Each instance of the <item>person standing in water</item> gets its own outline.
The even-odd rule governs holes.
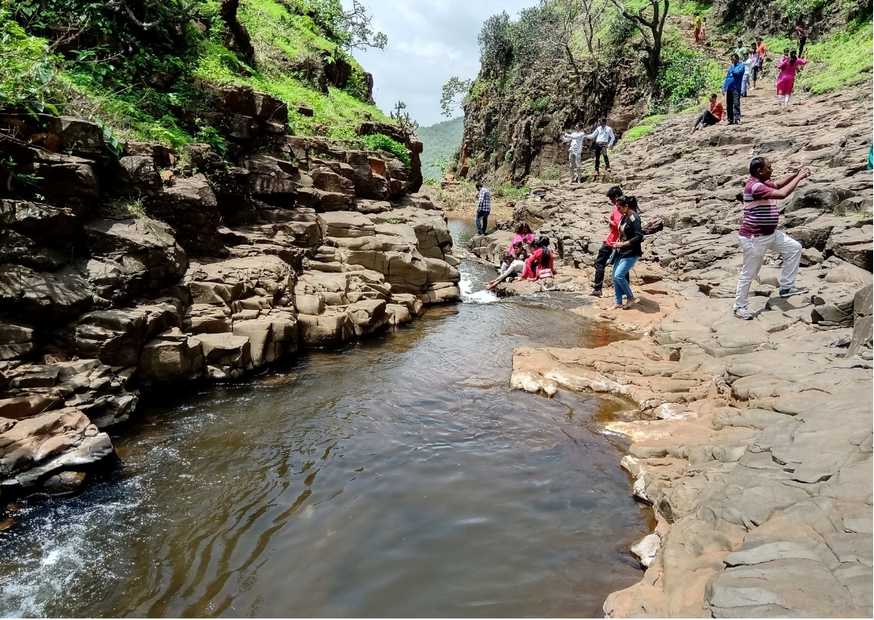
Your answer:
[[[606,266],[609,263],[614,251],[613,245],[619,238],[619,226],[622,216],[619,210],[619,199],[624,195],[622,190],[619,186],[614,186],[606,193],[611,206],[611,210],[610,215],[605,218],[610,227],[609,234],[605,239],[596,257],[594,266],[595,268],[593,288],[590,295],[596,297],[601,297],[602,293]]]
[[[792,93],[793,93],[797,72],[808,62],[802,58],[798,58],[794,50],[789,53],[789,58],[784,57],[777,66],[778,76],[776,86],[779,104],[783,107],[789,106]]]
[[[580,181],[581,171],[581,161],[583,145],[587,134],[578,128],[574,132],[564,133],[561,138],[562,142],[569,143],[569,149],[568,154],[571,179],[572,184]]]
[[[637,301],[630,286],[630,273],[642,254],[642,243],[644,237],[636,198],[632,196],[627,196],[620,199],[618,209],[622,216],[619,227],[619,239],[613,243],[613,247],[617,252],[618,260],[613,272],[613,280],[615,299],[614,309],[629,308]],[[623,299],[627,300],[623,306]]]
[[[476,218],[476,227],[479,235],[485,235],[487,231],[489,214],[491,210],[491,194],[490,190],[479,182],[476,185],[477,195]]]
[[[796,288],[795,283],[799,268],[802,251],[800,243],[776,228],[779,223],[778,201],[786,198],[794,192],[801,182],[810,176],[810,170],[805,168],[776,182],[772,181],[772,163],[764,157],[757,157],[751,160],[749,167],[750,177],[745,185],[743,193],[743,214],[738,240],[743,253],[743,263],[737,286],[734,313],[737,318],[748,320],[755,318],[755,314],[749,310],[748,300],[751,284],[758,275],[767,251],[774,250],[781,255],[783,262],[779,283],[779,297],[785,298],[805,293],[806,289]]]
[[[602,155],[604,159],[605,170],[608,174],[610,170],[610,164],[607,152],[616,142],[616,137],[612,128],[608,126],[606,117],[601,117],[593,132],[585,137],[592,141],[595,159],[595,178],[598,178],[600,174],[600,162]]]

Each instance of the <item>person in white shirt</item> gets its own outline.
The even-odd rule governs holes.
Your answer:
[[[586,137],[593,142],[593,146],[595,157],[595,179],[600,175],[600,160],[603,155],[606,172],[610,172],[610,165],[607,150],[615,144],[616,140],[614,131],[608,126],[606,117],[602,117],[599,122],[594,131]]]
[[[571,182],[576,183],[580,181],[581,171],[581,161],[583,145],[586,138],[586,133],[579,130],[578,126],[575,132],[564,133],[561,138],[561,142],[569,143],[569,153],[568,153],[571,177]]]

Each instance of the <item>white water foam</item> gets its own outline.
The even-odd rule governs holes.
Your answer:
[[[494,292],[485,289],[474,291],[474,283],[471,274],[466,272],[462,272],[459,286],[463,303],[486,304],[494,303],[500,300]]]

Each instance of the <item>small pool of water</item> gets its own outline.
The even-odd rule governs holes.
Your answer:
[[[591,396],[563,394],[552,400],[508,390],[514,346],[603,344],[615,335],[562,309],[570,302],[558,296],[498,300],[478,293],[495,272],[475,263],[463,263],[466,303],[432,310],[414,325],[338,351],[309,353],[270,376],[227,387],[180,388],[147,407],[140,419],[115,440],[123,464],[106,480],[91,486],[76,498],[25,503],[15,526],[0,536],[0,616],[598,616],[606,594],[635,582],[641,574],[626,549],[647,530],[647,514],[630,498],[629,481],[618,465],[621,453],[596,431],[594,419],[616,409],[617,404]],[[460,241],[469,231],[469,225],[453,221],[453,232]]]

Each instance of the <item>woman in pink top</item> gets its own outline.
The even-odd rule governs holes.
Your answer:
[[[509,247],[509,253],[514,256],[517,256],[518,252],[518,248],[523,248],[526,246],[530,246],[535,242],[535,237],[529,225],[525,223],[522,223],[516,228],[515,235]]]
[[[797,72],[808,62],[802,58],[798,58],[795,51],[791,51],[789,57],[783,57],[777,67],[779,73],[776,84],[777,90],[778,100],[781,106],[788,106],[794,87]]]

